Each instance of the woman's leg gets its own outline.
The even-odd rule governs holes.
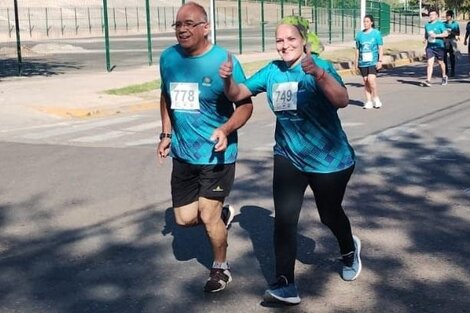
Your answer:
[[[297,225],[305,191],[308,184],[307,176],[298,170],[286,159],[280,156],[274,156],[273,192],[275,212],[274,239],[274,248],[276,263],[276,276],[279,277],[282,275],[286,277],[289,283],[294,283],[294,272],[297,247]]]
[[[343,210],[342,203],[347,184],[354,170],[354,165],[349,168],[338,172],[322,174],[310,174],[309,184],[313,191],[320,217],[322,223],[329,227],[338,241],[342,255],[349,253],[355,250],[350,223],[348,218]]]

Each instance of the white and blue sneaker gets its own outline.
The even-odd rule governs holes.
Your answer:
[[[293,283],[289,283],[285,276],[280,276],[275,284],[265,291],[264,298],[265,302],[280,302],[288,304],[299,304],[301,301],[300,297],[299,297],[296,285]]]
[[[361,248],[361,241],[357,236],[353,236],[354,243],[355,247],[355,251],[353,251],[347,254],[342,256],[343,267],[342,270],[342,278],[346,281],[352,281],[356,279],[359,275],[362,269],[362,264],[360,256]]]

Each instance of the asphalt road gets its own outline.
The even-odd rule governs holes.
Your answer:
[[[0,302],[0,312],[162,312],[402,312],[467,312],[470,305],[470,210],[470,102],[468,66],[460,68],[459,75],[446,86],[419,87],[416,80],[424,75],[424,66],[420,64],[387,71],[378,78],[383,105],[381,110],[362,110],[363,90],[358,76],[345,78],[352,104],[340,112],[344,127],[358,156],[357,166],[346,194],[344,205],[351,220],[353,231],[363,240],[363,272],[356,282],[346,283],[339,276],[338,247],[331,233],[320,223],[311,192],[307,191],[301,216],[298,239],[299,252],[296,272],[302,303],[294,307],[269,307],[260,300],[264,290],[273,277],[272,229],[273,225],[271,183],[274,118],[266,107],[263,95],[256,97],[254,116],[240,132],[240,148],[236,182],[229,201],[237,207],[238,213],[230,231],[229,254],[234,280],[224,293],[213,295],[203,294],[202,289],[211,261],[208,244],[201,228],[183,229],[175,226],[170,200],[169,179],[171,161],[159,165],[155,159],[155,140],[160,130],[158,112],[154,111],[86,120],[66,120],[57,123],[0,132]]]

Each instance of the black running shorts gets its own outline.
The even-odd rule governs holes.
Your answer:
[[[374,66],[364,67],[359,67],[360,72],[362,76],[363,77],[367,77],[369,74],[376,75],[377,72],[375,64]]]
[[[228,164],[206,165],[196,165],[187,163],[173,158],[173,166],[171,180],[171,188],[173,207],[177,208],[197,201],[199,197],[204,197],[210,199],[223,199],[228,196],[233,185],[235,174],[235,163]]]

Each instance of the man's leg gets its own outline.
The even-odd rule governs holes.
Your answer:
[[[455,56],[454,49],[451,47],[449,51],[450,67],[450,72],[450,76],[454,77],[455,75]],[[449,74],[448,72],[447,72],[446,73],[448,76]]]
[[[214,258],[214,262],[221,263],[226,262],[227,246],[228,246],[227,241],[228,233],[221,217],[223,203],[223,199],[211,199],[200,197],[199,200],[199,209],[201,221],[204,225],[212,247]]]
[[[186,226],[191,226],[196,225],[199,223],[198,214],[198,203],[196,200],[195,202],[182,206],[174,208],[175,220],[177,225]]]
[[[449,71],[449,66],[448,61],[449,63],[448,53],[449,51],[446,47],[443,58],[445,69],[445,74],[448,75]]]
[[[434,61],[435,57],[434,56],[430,58],[428,58],[427,63],[427,81],[430,82],[431,82],[433,71]]]

